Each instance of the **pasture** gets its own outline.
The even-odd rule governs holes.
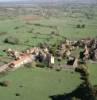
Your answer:
[[[44,43],[44,42],[49,44],[53,44],[61,40],[65,37],[70,38],[68,39],[73,39],[77,40],[81,38],[89,37],[93,37],[97,36],[97,23],[96,23],[95,19],[91,20],[86,20],[88,19],[84,18],[79,19],[73,18],[55,18],[52,17],[48,19],[44,18],[41,18],[37,20],[33,20],[29,22],[29,21],[19,18],[18,18],[11,20],[0,21],[0,35],[1,33],[0,38],[0,49],[3,49],[8,47],[21,50],[28,48],[32,46],[38,45],[40,43]],[[19,39],[20,40],[20,44],[16,45],[4,44],[4,39],[10,36],[15,37]],[[85,24],[85,28],[83,29],[76,28],[76,25],[80,23],[79,20],[83,20],[80,22],[83,24]],[[53,32],[58,33],[58,37],[57,35],[52,35],[51,33]],[[6,32],[6,34],[3,34],[2,33],[2,32]],[[92,23],[94,23],[95,21],[95,24]]]
[[[12,72],[7,75],[0,78],[0,81],[4,81],[5,80],[9,81],[9,83],[8,87],[0,87],[0,97],[4,100],[28,100],[26,99],[31,100],[52,100],[48,97],[52,95],[57,95],[71,92],[72,91],[81,83],[80,76],[78,73],[73,72],[69,70],[65,70],[58,72],[54,70],[44,69],[37,68],[33,69],[22,68],[18,70],[17,70],[14,72]],[[91,65],[90,63],[89,67],[90,73],[90,79],[92,84],[97,84],[96,76],[95,72],[96,74],[97,69],[96,65]],[[19,93],[20,95],[21,96],[16,96],[16,93]]]

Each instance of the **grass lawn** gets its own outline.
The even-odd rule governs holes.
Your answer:
[[[28,23],[24,21],[23,20],[18,18],[11,20],[0,21],[0,33],[5,32],[7,33],[3,35],[0,35],[0,49],[11,48],[22,50],[27,48],[33,46],[37,45],[38,43],[42,43],[46,42],[50,44],[56,43],[58,40],[62,40],[62,36],[67,37],[71,39],[76,39],[88,37],[93,37],[97,36],[97,26],[96,19],[93,19],[89,20],[85,18],[77,18],[79,19],[73,18],[65,17],[61,19],[62,18],[54,18],[52,17],[48,19],[43,18],[40,20],[31,21],[30,24],[26,24]],[[20,40],[20,44],[18,45],[4,44],[4,39],[9,36],[16,37]],[[84,22],[86,27],[84,29],[80,29],[76,28],[76,25],[80,23],[83,24]],[[60,36],[53,36],[50,34],[53,30],[54,31],[60,34]],[[57,26],[57,30],[53,28],[47,27],[48,26]],[[34,25],[36,24],[42,25],[40,26]],[[41,34],[36,34],[38,32]],[[81,22],[78,21],[81,20]],[[17,27],[19,28],[16,28]]]
[[[89,67],[90,79],[90,80],[93,85],[97,85],[97,64],[90,64]]]
[[[68,71],[65,70],[58,72],[54,70],[44,69],[37,68],[31,69],[26,68],[22,68],[15,71],[16,72],[11,72],[7,75],[0,78],[0,81],[8,80],[9,82],[9,86],[7,87],[1,87],[0,85],[0,98],[2,98],[2,100],[34,100],[50,100],[49,96],[53,95],[60,94],[68,93],[72,91],[81,83],[80,76],[78,73],[72,73],[70,70]],[[97,63],[96,65],[92,64],[89,64],[90,79],[92,84],[96,85],[97,84],[97,80],[96,79],[97,75],[95,74],[97,71]],[[17,96],[14,94],[19,93],[20,93],[20,96]]]
[[[2,100],[28,100],[26,99],[31,100],[49,100],[49,96],[57,94],[61,94],[69,92],[76,88],[80,83],[81,82],[79,77],[80,77],[78,73],[71,73],[71,71],[62,71],[58,72],[53,70],[43,69],[36,68],[34,69],[20,68],[22,69],[17,70],[14,72],[9,73],[8,75],[0,78],[0,81],[7,80],[9,81],[9,86],[7,87],[1,87],[0,85],[0,98],[2,98]],[[20,96],[17,96],[15,95],[16,93],[20,93]],[[24,87],[19,87],[22,85]]]

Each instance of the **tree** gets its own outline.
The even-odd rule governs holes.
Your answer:
[[[81,28],[80,24],[78,24],[77,23],[76,28]]]
[[[29,63],[28,63],[24,65],[26,68],[32,68],[36,66],[36,62],[34,61]]]
[[[15,44],[19,44],[19,39],[15,37],[10,36],[10,37],[5,38],[4,43]]]
[[[0,81],[0,86],[7,87],[8,87],[9,83],[9,81],[2,81],[1,83]]]
[[[84,24],[80,27],[85,28],[85,24]]]
[[[93,85],[91,83],[89,79],[89,74],[87,70],[88,69],[86,69],[83,67],[79,68],[77,68],[76,71],[80,73],[81,77],[82,81],[83,80],[82,84],[80,84],[80,86],[76,89],[75,94],[76,96],[80,98],[82,100],[97,100],[97,93],[95,93],[95,89]],[[96,90],[97,92],[97,88],[96,86]],[[77,94],[78,95],[76,95],[76,94]]]

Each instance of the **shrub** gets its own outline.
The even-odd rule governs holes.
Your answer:
[[[58,72],[62,70],[59,68],[57,68],[56,71],[58,71]]]
[[[80,24],[78,24],[77,23],[76,28],[81,28]]]
[[[9,81],[2,81],[4,82],[0,82],[0,86],[7,87],[9,85]]]
[[[6,32],[0,32],[0,37],[2,35],[6,35],[8,33]]]
[[[51,54],[53,54],[55,57],[56,53],[56,48],[52,47],[53,48],[49,48],[51,49],[49,50]]]
[[[0,72],[0,77],[7,75],[9,73],[7,71],[4,71]]]
[[[39,32],[34,33],[37,34],[37,35],[42,33]]]
[[[51,35],[59,36],[59,33],[58,33],[54,31],[53,32],[52,30]]]
[[[55,57],[56,55],[56,51],[58,47],[59,43],[55,44],[53,44],[49,49],[50,53],[54,55]]]
[[[85,28],[85,24],[84,24],[80,27]]]
[[[50,33],[53,35],[55,35],[55,32],[53,31]]]
[[[43,63],[38,62],[36,65],[36,67],[43,68],[47,66]]]
[[[35,23],[37,24],[33,24],[36,26],[43,26],[41,24]]]
[[[77,24],[76,27],[77,28],[85,28],[85,24],[79,25],[81,24]]]
[[[5,38],[4,42],[6,43],[13,44],[19,44],[19,39],[15,37],[10,37],[12,36]]]
[[[20,28],[18,27],[17,25],[14,29],[16,30]]]
[[[19,96],[20,96],[20,93],[17,93],[14,95]]]
[[[32,33],[32,30],[29,30],[28,33]]]
[[[45,43],[40,43],[39,42],[38,47],[43,48],[47,47],[48,49],[49,47],[49,43],[48,45],[45,41]]]
[[[24,67],[28,68],[32,68],[36,66],[36,64],[33,60],[33,62],[25,64]]]

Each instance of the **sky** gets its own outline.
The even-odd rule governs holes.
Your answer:
[[[21,1],[19,0],[0,0],[0,2],[4,2],[15,1]],[[20,0],[23,1],[25,0]]]
[[[92,2],[90,3],[95,2],[97,1],[97,0],[0,0],[0,2],[8,2],[12,1],[10,2],[16,1],[14,2],[19,1],[24,1],[22,2],[27,1],[37,1],[42,2],[44,1],[49,2],[53,2],[51,1],[55,2],[60,1],[58,2],[63,1],[74,2],[72,1],[77,2]]]

